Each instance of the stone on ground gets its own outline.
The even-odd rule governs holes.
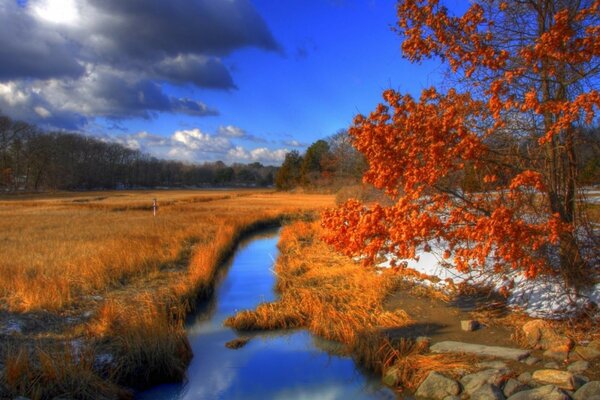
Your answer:
[[[503,394],[507,397],[509,397],[518,392],[519,392],[530,389],[528,385],[521,382],[515,379],[511,378],[505,384],[503,388]]]
[[[496,360],[494,361],[483,361],[477,364],[478,367],[486,368],[499,369],[508,369],[507,364],[501,361]]]
[[[540,361],[539,360],[539,359],[533,356],[530,356],[526,358],[521,362],[523,362],[528,365],[530,365],[530,366],[535,364]]]
[[[452,379],[446,377],[438,372],[432,371],[420,385],[415,394],[416,398],[423,398],[441,400],[448,396],[457,396],[460,392],[460,385]]]
[[[568,348],[572,347],[573,342],[569,339],[558,334],[547,321],[541,320],[532,320],[523,325],[522,330],[525,336],[525,338],[529,346],[540,349],[552,349],[557,350],[560,348]]]
[[[557,362],[553,361],[552,361],[544,364],[544,367],[548,369],[558,369],[560,368]]]
[[[505,400],[505,396],[502,392],[497,386],[487,383],[482,386],[477,390],[470,395],[470,400]]]
[[[570,400],[570,398],[565,392],[553,385],[546,385],[541,387],[516,393],[508,398],[507,400]]]
[[[589,367],[589,363],[590,362],[581,360],[582,361],[578,361],[574,362],[567,367],[567,370],[576,374],[585,372]]]
[[[585,360],[592,360],[596,358],[600,357],[600,349],[598,349],[590,345],[586,346],[577,346],[573,349],[573,353],[578,356]]]
[[[577,390],[573,396],[574,400],[588,400],[596,396],[600,396],[600,381],[592,381],[587,383]]]
[[[432,353],[466,353],[473,354],[478,356],[500,358],[514,360],[518,361],[529,356],[530,352],[526,350],[505,347],[495,346],[491,346],[451,341],[445,341],[434,344],[430,349]]]
[[[460,381],[463,386],[465,393],[472,395],[482,387],[487,384],[491,384],[497,386],[501,384],[505,376],[508,371],[502,371],[494,369],[490,369],[481,371],[463,376]]]
[[[569,354],[569,348],[565,348],[562,347],[558,348],[554,348],[546,350],[543,354],[544,357],[553,359],[557,361],[562,362],[568,358]]]
[[[574,376],[571,372],[549,369],[543,370],[538,370],[533,373],[532,378],[537,381],[542,383],[551,384],[563,389],[570,390],[576,389],[575,381]]]
[[[473,331],[479,328],[479,322],[475,320],[461,320],[461,329],[464,331],[469,331],[467,332]]]
[[[517,378],[517,380],[523,383],[528,384],[532,381],[532,374],[529,372],[522,372]]]

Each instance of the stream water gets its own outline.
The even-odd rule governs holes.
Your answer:
[[[331,350],[335,348],[335,344],[318,338],[303,330],[273,332],[252,334],[252,338],[246,346],[236,350],[226,348],[225,343],[237,337],[238,333],[222,325],[225,318],[239,310],[255,308],[260,302],[275,300],[274,286],[275,278],[272,267],[277,255],[278,229],[271,229],[249,237],[239,245],[233,257],[221,270],[214,296],[199,308],[197,312],[188,320],[187,331],[194,355],[187,372],[187,381],[180,384],[161,385],[139,394],[137,398],[147,400],[170,399],[317,399],[396,399],[394,393],[380,383],[380,379],[359,370],[350,358],[335,355]]]

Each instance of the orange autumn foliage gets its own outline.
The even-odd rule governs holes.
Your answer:
[[[434,88],[425,89],[418,100],[409,95],[387,89],[383,94],[384,101],[368,116],[358,115],[349,131],[355,147],[366,156],[369,166],[363,180],[385,191],[393,205],[363,204],[354,200],[324,213],[325,240],[347,255],[363,256],[364,262],[372,262],[384,252],[402,258],[414,258],[418,248],[437,242],[445,258],[452,257],[459,271],[491,265],[496,273],[520,269],[528,278],[552,270],[547,259],[553,247],[560,255],[560,272],[570,284],[585,275],[586,261],[582,258],[574,232],[577,227],[576,208],[577,173],[574,146],[577,128],[591,123],[600,104],[600,93],[587,80],[598,78],[600,50],[600,1],[567,2],[554,0],[536,0],[526,4],[493,0],[474,0],[462,16],[454,16],[437,0],[401,0],[398,4],[398,24],[396,29],[403,37],[402,48],[404,56],[413,62],[437,56],[447,63],[458,87],[441,92]],[[476,175],[477,190],[465,190],[458,182],[469,172]]]

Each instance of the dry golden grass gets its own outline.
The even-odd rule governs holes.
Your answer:
[[[401,326],[410,322],[406,313],[400,310],[391,312],[383,309],[384,298],[395,289],[398,281],[394,275],[387,273],[379,274],[364,268],[345,257],[334,253],[323,243],[319,240],[321,227],[316,223],[297,222],[282,230],[279,245],[281,252],[276,264],[277,286],[281,298],[275,303],[264,303],[258,306],[256,310],[243,311],[225,321],[226,325],[242,330],[306,327],[316,335],[352,346],[361,332]]]
[[[246,190],[226,192],[170,191],[148,192],[116,192],[77,194],[72,197],[41,197],[37,199],[0,201],[0,299],[12,311],[56,310],[78,301],[82,296],[103,292],[123,285],[133,278],[173,266],[187,241],[194,243],[192,279],[201,278],[204,263],[210,264],[224,242],[231,241],[232,236],[246,226],[283,215],[333,204],[331,196],[295,195]],[[153,197],[157,198],[160,207],[157,217],[152,218],[151,207]]]
[[[295,216],[333,204],[333,196],[277,193],[271,191],[241,190],[237,191],[203,191],[105,192],[78,194],[61,194],[0,199],[0,305],[12,319],[49,312],[54,315],[81,317],[84,311],[91,312],[93,317],[80,319],[80,323],[52,327],[51,335],[58,343],[68,343],[75,338],[81,340],[93,359],[99,353],[110,353],[115,360],[104,370],[71,358],[68,345],[50,347],[33,341],[49,334],[42,330],[22,333],[24,345],[16,345],[6,340],[0,350],[5,368],[0,381],[12,396],[23,394],[35,399],[70,393],[70,378],[60,371],[78,371],[72,375],[83,382],[78,398],[95,398],[94,392],[106,398],[126,397],[128,393],[114,384],[140,386],[161,381],[181,379],[191,355],[183,327],[183,318],[200,296],[210,293],[217,268],[231,253],[242,235],[262,225],[275,223],[285,216]],[[158,216],[152,217],[152,198],[158,198]],[[58,365],[46,363],[45,358],[65,361]]]

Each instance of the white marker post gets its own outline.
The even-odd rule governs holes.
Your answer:
[[[153,200],[153,207],[152,205],[153,211],[153,215],[154,217],[156,216],[157,206],[158,208],[157,204],[157,200],[155,197]]]

